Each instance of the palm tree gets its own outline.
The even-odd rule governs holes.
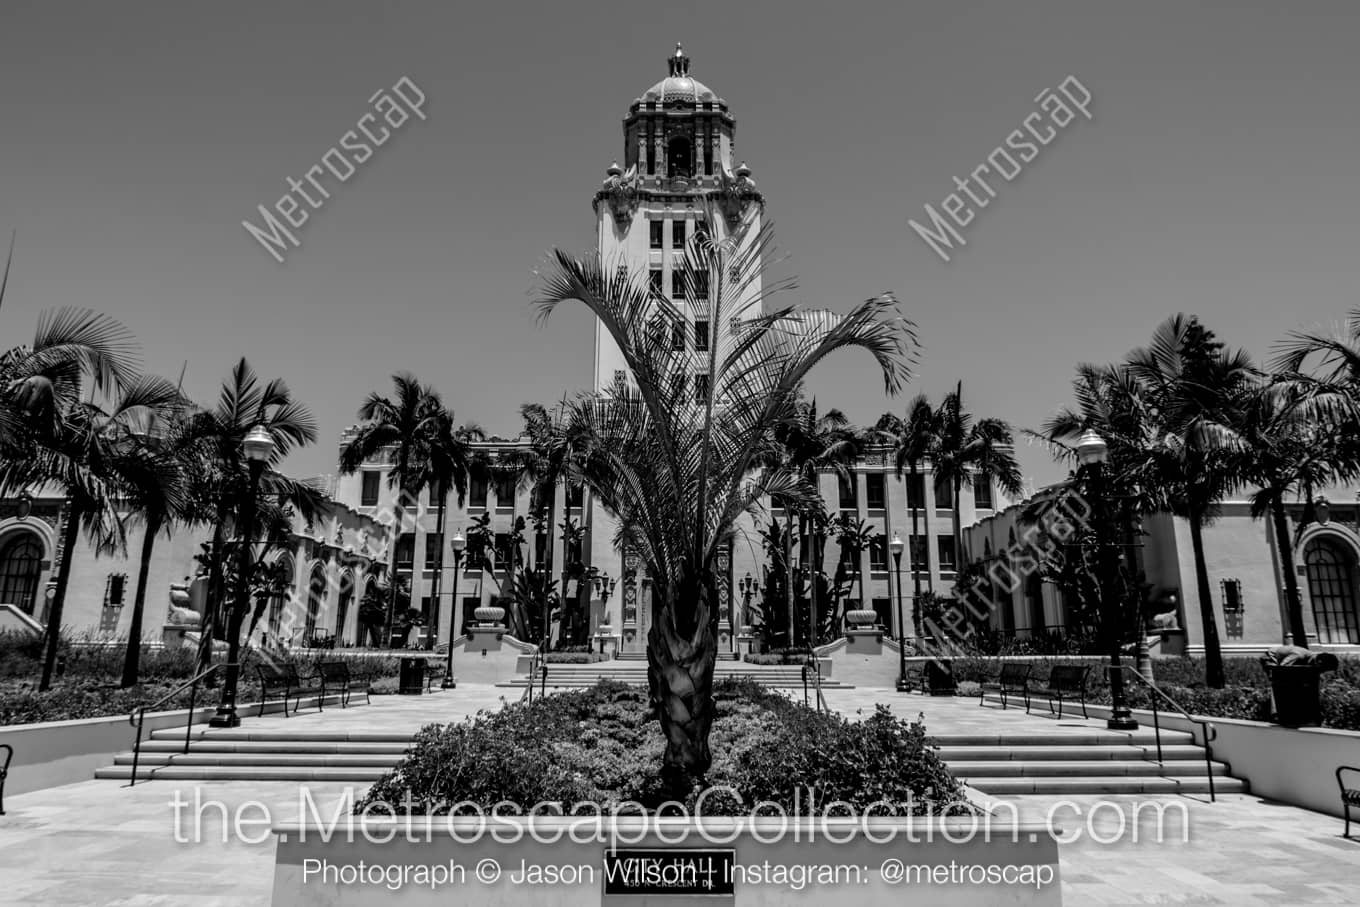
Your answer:
[[[129,517],[142,523],[143,533],[137,582],[125,654],[121,686],[125,688],[137,685],[144,613],[151,560],[157,538],[164,531],[168,537],[174,526],[189,515],[189,487],[186,477],[196,466],[191,455],[191,446],[184,443],[183,423],[187,402],[180,397],[167,405],[163,412],[154,413],[143,430],[126,438],[127,490],[124,503],[129,509]]]
[[[1242,481],[1240,454],[1246,445],[1233,426],[1241,423],[1246,398],[1258,375],[1245,351],[1229,351],[1195,318],[1177,314],[1163,322],[1155,331],[1150,346],[1131,352],[1127,363],[1155,420],[1161,438],[1152,451],[1152,469],[1168,508],[1187,519],[1190,530],[1204,638],[1207,686],[1221,688],[1226,681],[1203,544],[1203,527],[1214,518],[1218,502]]]
[[[586,474],[591,493],[633,533],[631,537],[652,578],[655,616],[648,640],[649,688],[665,739],[664,770],[677,785],[688,775],[703,777],[711,762],[708,738],[714,715],[712,684],[716,653],[718,581],[713,568],[719,552],[733,539],[735,521],[768,497],[786,496],[797,504],[799,480],[788,466],[757,468],[768,453],[776,428],[796,416],[799,388],[811,368],[838,348],[859,347],[868,350],[882,369],[887,392],[896,393],[908,379],[915,338],[913,326],[898,314],[896,299],[887,294],[857,305],[848,314],[783,308],[763,315],[762,263],[769,248],[769,227],[753,232],[748,222],[723,239],[692,237],[681,263],[687,296],[683,307],[670,303],[639,277],[621,273],[597,254],[579,260],[556,251],[544,275],[540,310],[545,318],[566,300],[579,300],[597,317],[621,353],[634,383],[572,405],[572,420],[591,441]],[[709,325],[732,326],[732,332],[717,331],[705,353],[673,349],[669,339],[687,312],[706,312]],[[711,377],[696,387],[687,380],[697,369]],[[724,222],[715,209],[707,223]]]
[[[874,430],[879,437],[892,444],[896,475],[900,479],[905,468],[908,474],[908,497],[921,483],[919,465],[937,446],[939,435],[939,418],[925,394],[919,394],[907,405],[905,419],[889,413],[880,418]],[[933,592],[933,581],[927,565],[920,565],[913,561],[912,566],[914,591],[912,617],[916,635],[921,635],[920,613],[916,605],[921,595],[921,573],[924,566],[930,589]],[[912,539],[918,538],[920,510],[924,505],[924,495],[914,507],[910,505],[912,524]],[[910,556],[915,557],[914,549]]]
[[[465,503],[469,476],[483,473],[482,459],[472,445],[485,439],[483,431],[475,424],[454,427],[454,413],[445,409],[438,417],[429,459],[425,464],[425,475],[419,480],[421,485],[430,489],[430,496],[436,503],[436,537],[441,541],[435,551],[430,594],[432,605],[431,631],[428,635],[426,647],[432,649],[437,641],[443,559],[445,522],[447,499],[450,488],[454,490],[459,508]],[[453,589],[451,595],[450,622],[454,620],[458,590]]]
[[[229,624],[229,591],[225,575],[229,525],[237,522],[250,493],[249,470],[243,444],[247,433],[256,425],[262,426],[275,442],[275,456],[262,475],[257,502],[257,539],[268,524],[272,502],[285,501],[310,523],[322,506],[322,490],[309,483],[292,480],[272,468],[290,452],[317,439],[315,416],[293,397],[287,385],[279,378],[263,382],[245,358],[238,361],[221,387],[214,408],[200,410],[185,418],[180,443],[183,457],[192,465],[188,472],[188,521],[214,526],[208,553],[209,591],[199,648],[199,670],[205,670],[211,663],[213,638],[224,635]]]
[[[397,549],[402,534],[406,504],[417,500],[421,490],[431,478],[431,465],[436,459],[441,436],[448,424],[447,412],[437,391],[421,383],[411,374],[399,373],[393,376],[396,396],[389,398],[371,392],[357,412],[362,421],[353,438],[341,449],[339,468],[342,474],[353,474],[364,464],[380,454],[386,454],[392,467],[388,475],[388,485],[397,492],[393,507],[393,529],[389,550],[392,572],[389,582],[389,610],[387,623],[389,631],[395,612],[397,589],[395,581]]]
[[[947,395],[935,415],[938,420],[937,428],[929,454],[934,464],[936,481],[950,484],[953,494],[953,532],[956,563],[963,564],[960,492],[965,478],[973,482],[994,483],[1010,496],[1015,497],[1022,492],[1022,476],[1014,455],[1012,430],[1008,423],[996,418],[975,419],[962,407],[962,388],[960,380],[954,393]]]

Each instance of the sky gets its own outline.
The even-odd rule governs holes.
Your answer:
[[[13,268],[0,322],[3,347],[30,341],[40,312],[63,304],[93,308],[122,320],[141,340],[145,365],[209,403],[237,357],[286,382],[319,419],[321,442],[291,455],[284,468],[300,476],[333,472],[339,435],[369,391],[390,391],[392,372],[409,371],[438,388],[459,419],[514,437],[521,402],[551,402],[591,386],[592,321],[583,306],[563,308],[544,326],[533,317],[534,269],[551,248],[590,253],[595,233],[591,199],[612,160],[623,158],[622,120],[631,101],[666,74],[666,58],[682,40],[694,75],[727,101],[737,120],[736,157],[749,163],[796,288],[783,301],[840,310],[886,290],[898,294],[923,343],[913,386],[889,400],[869,358],[849,350],[827,359],[808,386],[819,402],[866,424],[923,391],[937,400],[961,379],[968,410],[1034,429],[1069,398],[1075,364],[1118,360],[1172,313],[1195,313],[1224,340],[1265,360],[1286,331],[1333,324],[1353,308],[1360,255],[1360,182],[1357,178],[1360,3],[1015,2],[679,4],[64,2],[6,0],[0,13],[0,235],[18,231]],[[295,232],[302,244],[277,263],[241,225],[275,202],[403,76],[424,92],[426,119],[406,122]],[[980,210],[947,263],[912,229],[1036,109],[1040,95],[1072,75],[1091,92],[1090,120],[1078,116]],[[1043,449],[1020,442],[1021,467],[1037,485],[1062,475]]]

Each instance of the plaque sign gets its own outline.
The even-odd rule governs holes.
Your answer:
[[[620,896],[638,897],[645,896],[734,897],[735,849],[614,849],[605,851],[603,879],[605,897]]]

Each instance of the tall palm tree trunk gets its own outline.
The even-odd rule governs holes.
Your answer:
[[[55,591],[48,617],[43,669],[38,690],[42,692],[50,689],[56,663],[64,604],[79,535],[80,522],[82,511],[73,496],[68,496],[67,521],[64,525],[62,559]]]
[[[552,575],[554,563],[554,547],[552,540],[555,525],[557,480],[555,477],[550,487],[547,524],[548,528],[546,543],[544,547],[544,563],[537,565],[542,578],[541,589],[541,623],[542,639],[540,643],[540,652],[547,653],[551,646],[551,612],[549,590],[549,581]]]
[[[1281,493],[1272,494],[1270,505],[1271,514],[1285,585],[1287,614],[1292,642],[1295,646],[1307,648],[1307,636],[1303,615],[1301,597],[1294,565],[1294,554],[1292,538],[1289,528]]]
[[[711,601],[717,598],[711,582],[690,580],[680,588],[697,596],[698,601],[692,609],[665,599],[657,610],[648,637],[648,666],[650,693],[666,742],[662,769],[678,793],[689,778],[702,779],[712,763],[708,740],[714,716],[713,681],[718,643],[713,630]],[[677,612],[689,617],[686,627],[677,622]]]
[[[920,570],[923,565],[918,565],[915,560],[914,543],[919,534],[919,524],[920,508],[911,506],[909,491],[908,496],[908,506],[911,513],[912,524],[911,565],[913,576],[913,588],[912,619],[915,635],[919,637],[921,633],[920,607],[919,602],[921,595],[921,575]],[[910,488],[916,489],[918,473],[914,459],[909,466]],[[925,567],[929,579],[928,552],[926,552],[926,562]],[[917,504],[923,504],[923,494]]]
[[[387,606],[382,644],[390,648],[398,594],[397,557],[404,524],[404,499],[407,491],[403,488],[398,491],[397,500],[393,508],[394,522],[392,539],[389,549],[390,570]],[[406,466],[403,460],[400,474],[405,475]]]
[[[442,581],[445,518],[447,489],[442,482],[436,482],[432,492],[437,486],[438,496],[436,527],[436,535],[439,540],[435,553],[430,597],[431,601],[431,626],[427,637],[425,649],[431,650],[435,647],[440,631],[440,592]],[[453,610],[454,603],[451,598],[449,621],[451,627],[454,619]],[[452,644],[452,634],[449,642]]]
[[[209,577],[199,644],[197,673],[201,673],[209,668],[212,662],[213,644],[216,637],[222,612],[221,604],[224,581],[222,560],[225,541],[225,524],[227,505],[224,501],[219,508],[209,552]],[[215,682],[215,675],[208,678],[208,682]]]
[[[1206,685],[1213,688],[1223,688],[1226,683],[1221,649],[1204,551],[1202,533],[1202,515],[1198,507],[1192,504],[1189,509],[1189,520],[1204,641],[1206,669]]]
[[[141,549],[137,588],[135,592],[131,622],[129,629],[121,684],[123,688],[134,686],[138,681],[140,652],[142,641],[142,628],[145,602],[150,566],[156,538],[162,524],[161,518],[154,514],[149,514],[146,522],[145,533]]]

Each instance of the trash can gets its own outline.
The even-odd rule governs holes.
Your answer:
[[[956,694],[957,684],[952,673],[952,661],[947,659],[933,659],[925,663],[923,675],[926,687],[931,696],[952,696]]]
[[[408,657],[400,659],[399,682],[399,695],[422,695],[424,686],[424,672],[425,658]]]
[[[1277,723],[1290,728],[1321,724],[1320,686],[1321,668],[1313,664],[1298,665],[1276,665],[1268,669],[1275,709]]]

